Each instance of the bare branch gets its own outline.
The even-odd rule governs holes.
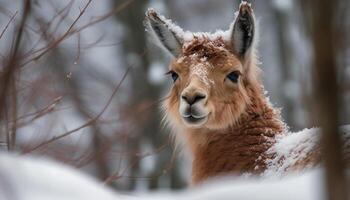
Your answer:
[[[89,0],[84,7],[80,12],[78,16],[73,22],[63,35],[61,36],[47,47],[46,50],[41,53],[35,57],[34,56],[33,60],[37,60],[39,59],[49,51],[54,48],[59,44],[68,36],[75,25],[81,17],[85,12],[89,5],[91,4],[92,0]]]
[[[39,53],[39,54],[25,61],[20,65],[21,67],[25,66],[29,63],[30,63],[39,59],[45,55],[60,44],[63,41],[73,35],[93,25],[103,21],[117,13],[121,12],[122,11],[134,1],[135,0],[129,0],[118,6],[108,13],[102,16],[98,17],[94,20],[82,26],[75,29],[74,28],[75,25],[79,19],[84,13],[91,2],[91,0],[89,0],[87,4],[85,6],[80,12],[78,16],[73,22],[64,34],[59,37],[48,45],[35,51],[30,54],[34,54]]]
[[[30,0],[24,0],[23,3],[24,3],[23,10],[23,15],[20,23],[19,26],[16,38],[14,44],[12,53],[10,55],[9,60],[0,79],[0,120],[2,120],[4,113],[4,109],[6,102],[8,90],[9,90],[11,81],[15,81],[14,78],[14,74],[16,70],[17,66],[17,58],[20,45],[22,37],[24,30],[25,23],[28,17],[30,9]],[[10,144],[14,144],[14,141],[11,141],[11,137],[8,131],[7,136],[10,143],[9,145],[8,143],[8,148],[10,148]],[[17,102],[12,102],[15,103]]]
[[[128,67],[121,80],[115,88],[112,94],[105,105],[99,113],[93,118],[87,121],[87,122],[80,126],[74,129],[60,135],[54,137],[46,141],[45,141],[29,150],[23,153],[28,153],[36,150],[46,145],[56,141],[67,136],[80,130],[89,126],[100,118],[101,116],[106,110],[109,106],[113,98],[118,91],[122,84],[126,78],[131,69],[131,65],[130,67]]]
[[[0,34],[0,39],[1,39],[6,31],[10,24],[14,19],[18,12],[17,10],[12,16],[8,22],[3,30]]]

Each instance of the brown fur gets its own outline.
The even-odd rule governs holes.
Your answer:
[[[198,184],[210,178],[227,173],[241,174],[245,173],[254,174],[285,172],[292,170],[299,170],[317,165],[321,160],[320,146],[316,129],[311,130],[297,134],[288,134],[286,126],[281,119],[279,110],[274,108],[265,96],[261,81],[259,76],[260,72],[255,54],[254,38],[255,32],[253,8],[246,1],[242,1],[239,13],[232,28],[229,39],[226,34],[194,34],[189,41],[181,37],[181,28],[177,27],[173,32],[169,21],[164,21],[152,10],[148,12],[148,17],[155,33],[166,49],[175,57],[170,66],[170,73],[175,80],[174,85],[171,90],[169,96],[163,104],[165,118],[176,133],[176,137],[184,139],[193,157],[192,174],[192,184]],[[344,146],[346,155],[349,155],[350,143]],[[288,144],[286,149],[284,144]]]
[[[263,93],[264,92],[258,77],[259,69],[255,63],[255,58],[253,54],[249,57],[249,60],[244,60],[237,57],[231,52],[231,47],[221,40],[211,41],[205,38],[197,39],[184,46],[183,55],[179,58],[173,61],[170,68],[175,71],[180,75],[179,81],[175,82],[174,86],[171,90],[169,97],[164,104],[165,109],[170,122],[178,130],[182,130],[183,132],[181,137],[185,137],[193,156],[192,183],[197,184],[208,178],[216,176],[228,172],[239,173],[249,172],[254,174],[261,173],[266,167],[265,161],[268,156],[265,153],[271,146],[274,142],[274,136],[283,132],[286,127],[280,118],[279,111],[273,108],[269,103]],[[179,114],[179,94],[188,87],[193,87],[199,90],[205,91],[208,95],[206,106],[210,111],[208,121],[201,127],[188,127],[184,125]],[[199,77],[189,75],[191,68],[199,64],[203,63],[203,58],[212,66],[202,66],[208,68],[208,78],[214,82],[209,86],[200,81]],[[241,75],[239,84],[233,84],[229,82],[225,78],[230,71],[241,71]]]
[[[283,132],[284,126],[279,119],[278,115],[274,109],[266,105],[265,102],[255,102],[247,108],[247,111],[241,119],[243,123],[238,123],[236,125],[223,130],[211,131],[204,133],[192,133],[188,134],[188,140],[194,154],[193,168],[192,173],[192,181],[194,185],[210,177],[216,176],[228,172],[240,174],[245,173],[259,174],[266,169],[266,160],[270,156],[264,153],[275,143],[275,135]],[[199,144],[196,142],[198,137],[205,137],[205,140]],[[259,106],[263,106],[260,111]],[[256,101],[262,100],[261,98]]]

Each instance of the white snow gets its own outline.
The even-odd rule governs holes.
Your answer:
[[[180,192],[172,192],[166,191],[151,193],[133,193],[121,195],[107,187],[100,182],[80,172],[62,164],[40,158],[21,156],[13,154],[0,153],[0,200],[14,199],[19,200],[59,200],[63,199],[68,200],[93,200],[97,199],[110,200],[116,200],[120,199],[127,200],[135,199],[156,200],[197,200],[215,199],[219,200],[232,199],[281,200],[290,200],[294,199],[303,200],[318,200],[324,198],[323,171],[322,166],[293,173],[284,174],[283,170],[305,156],[310,152],[319,139],[319,129],[313,128],[294,133],[287,133],[283,136],[277,138],[277,143],[269,150],[276,153],[277,157],[270,161],[270,168],[267,173],[260,177],[249,176],[241,177],[226,175],[224,177],[209,181],[203,185]],[[341,132],[345,137],[349,135],[350,131],[350,125],[341,127]],[[278,161],[281,157],[286,158],[282,164]]]
[[[310,129],[305,129],[301,131],[293,133],[289,132],[282,135],[276,138],[276,144],[269,149],[267,153],[272,154],[276,154],[276,157],[272,159],[267,161],[268,166],[268,170],[264,174],[264,176],[284,176],[287,169],[295,164],[299,161],[307,157],[314,149],[315,145],[319,144],[320,137],[321,133],[319,128],[312,128]],[[350,135],[350,125],[345,126],[341,126],[340,130],[345,137]],[[307,165],[304,169],[308,169]]]
[[[227,176],[223,179],[214,180],[202,186],[190,189],[180,192],[171,192],[167,191],[152,193],[133,193],[126,195],[121,195],[104,186],[103,184],[79,172],[61,164],[43,159],[0,153],[0,200],[12,199],[21,200],[59,200],[63,199],[68,200],[93,200],[100,199],[107,200],[111,199],[116,200],[120,199],[127,200],[135,199],[156,200],[197,200],[215,199],[219,200],[232,199],[243,199],[270,200],[279,199],[290,200],[294,199],[303,200],[319,200],[323,196],[322,189],[322,170],[316,170],[310,171],[301,175],[291,175],[282,179],[263,179],[251,178],[247,179]]]
[[[201,62],[195,64],[190,66],[189,68],[190,70],[190,78],[193,78],[193,76],[198,77],[206,86],[210,86],[214,84],[214,81],[208,77],[209,73],[208,71],[213,70],[214,68],[214,67],[207,59],[207,57],[198,57],[200,56],[196,53],[189,55],[189,57],[193,60],[200,60]],[[187,56],[183,56],[179,58],[178,58],[176,62],[178,63],[182,63],[186,57]]]
[[[304,200],[323,199],[322,184],[322,171],[313,170],[299,176],[295,175],[291,175],[283,179],[256,179],[252,178],[246,179],[238,179],[233,181],[228,178],[221,180],[222,182],[215,181],[204,186],[193,192],[191,198],[184,198],[187,199],[209,199],[217,199],[224,200],[228,199],[255,200],[290,200]]]
[[[301,131],[294,133],[287,133],[277,138],[276,144],[271,148],[269,149],[268,153],[276,153],[276,157],[273,159],[268,161],[269,169],[265,173],[265,175],[283,175],[287,168],[294,165],[297,161],[302,159],[306,157],[312,150],[319,140],[320,133],[318,128],[313,128],[311,129],[305,129]]]
[[[64,199],[67,200],[92,199],[117,200],[118,195],[92,178],[85,175],[78,171],[57,163],[43,159],[13,155],[7,155],[2,153],[0,156],[0,200],[4,199],[48,200],[60,200]]]
[[[196,65],[195,64],[192,68],[191,66],[191,72],[190,76],[192,77],[193,76],[199,77],[200,79],[205,85],[210,86],[210,84],[214,84],[214,81],[210,79],[209,80],[208,73],[208,67],[211,67],[206,65],[205,65],[201,63]]]

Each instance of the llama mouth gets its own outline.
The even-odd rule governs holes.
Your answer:
[[[192,115],[184,117],[183,116],[184,121],[189,124],[192,125],[200,125],[204,123],[206,121],[207,117],[208,116],[200,117],[195,117]]]
[[[208,113],[203,109],[199,109],[198,106],[194,105],[195,106],[191,106],[185,105],[187,106],[180,106],[180,110],[179,111],[180,115],[182,118],[183,123],[188,126],[193,126],[197,127],[202,125],[207,122],[209,113]]]

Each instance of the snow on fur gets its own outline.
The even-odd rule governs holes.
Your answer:
[[[311,129],[305,129],[301,131],[294,133],[287,133],[276,138],[277,139],[276,144],[269,149],[267,153],[270,154],[276,154],[275,158],[267,161],[269,167],[265,174],[266,175],[279,175],[283,174],[288,168],[296,164],[296,162],[305,158],[306,158],[309,153],[313,150],[319,139],[319,128],[313,128]]]
[[[206,57],[201,57],[203,58],[200,58],[201,61],[202,62],[195,65],[190,68],[190,76],[196,76],[200,78],[202,82],[208,86],[214,85],[214,81],[208,77],[208,70],[212,69],[214,67],[208,62],[207,61]],[[193,54],[192,56],[191,54],[192,59],[196,58],[197,57],[198,59],[198,55],[197,54]]]
[[[321,133],[319,128],[313,128],[309,129],[305,129],[301,131],[293,133],[289,132],[279,136],[277,136],[275,144],[268,150],[267,154],[275,154],[275,158],[268,160],[267,159],[268,169],[262,176],[279,176],[284,175],[287,170],[291,167],[296,166],[297,162],[302,160],[306,158],[312,154],[315,149],[316,145],[319,145],[320,135]],[[340,131],[344,138],[350,137],[350,125],[340,127]],[[312,167],[311,165],[305,167],[304,170]],[[347,144],[343,145],[346,146]]]
[[[238,14],[238,12],[236,12],[234,16],[234,20],[233,21],[230,25],[228,30],[224,30],[218,29],[214,32],[198,32],[184,31],[181,27],[177,25],[170,19],[168,19],[162,15],[159,15],[160,19],[164,21],[167,25],[169,29],[173,31],[177,36],[183,38],[185,43],[193,41],[194,38],[200,38],[198,39],[204,38],[208,38],[208,39],[213,41],[221,38],[225,41],[229,41],[231,40],[234,23]],[[248,5],[251,6],[251,4],[247,2],[242,1],[239,7]],[[152,7],[147,11],[155,11]]]
[[[184,31],[181,27],[177,25],[170,19],[168,19],[162,15],[158,14],[158,16],[161,20],[165,22],[167,26],[171,31],[175,33],[177,37],[182,38],[184,43],[191,42],[195,38],[207,38],[211,40],[215,40],[221,38],[226,41],[230,41],[232,31],[233,23],[230,27],[230,29],[224,31],[219,29],[212,33],[210,32],[198,32]],[[148,9],[148,12],[156,12],[153,8],[149,8],[151,9]]]

